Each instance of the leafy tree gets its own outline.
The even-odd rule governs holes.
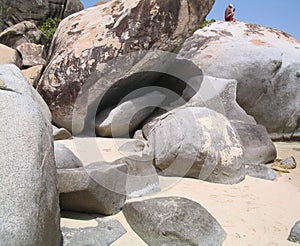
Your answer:
[[[54,34],[57,29],[59,24],[61,20],[62,19],[56,18],[48,18],[39,28],[45,35],[49,40],[52,40]]]
[[[201,28],[203,28],[210,25],[215,22],[217,21],[215,19],[207,20],[205,19],[201,26]]]

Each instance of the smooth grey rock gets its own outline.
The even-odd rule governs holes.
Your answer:
[[[15,0],[13,1],[2,1],[0,8],[0,29],[1,31],[10,26],[14,25],[23,21],[31,21],[38,25],[42,24],[45,21],[49,18],[59,18],[61,19],[70,14],[74,13],[78,11],[83,10],[83,5],[80,0],[68,0],[64,1],[60,0],[34,0],[29,2],[27,1]]]
[[[197,30],[192,36],[186,40],[178,56],[183,59],[187,59],[193,62],[207,75],[217,77],[237,80],[237,101],[246,112],[254,117],[258,124],[264,125],[269,133],[289,134],[291,139],[295,133],[300,132],[299,124],[298,124],[300,112],[300,77],[297,75],[300,70],[300,45],[298,41],[288,34],[281,31],[253,24],[240,22],[235,23],[218,21],[205,28]]]
[[[269,135],[265,127],[261,125],[248,123],[240,121],[231,121],[232,126],[235,128],[240,138],[240,142],[244,148],[244,152],[245,164],[257,164],[268,163],[274,161],[277,156],[277,152],[275,147],[269,136]]]
[[[49,63],[45,70],[37,88],[52,110],[54,123],[71,131],[82,131],[82,125],[86,118],[87,112],[91,104],[99,104],[102,98],[104,105],[101,109],[117,104],[123,97],[136,89],[152,85],[166,70],[169,66],[166,62],[170,59],[166,52],[172,52],[179,48],[187,37],[193,33],[202,23],[212,7],[215,0],[205,0],[201,1],[189,0],[183,2],[179,0],[167,0],[163,1],[153,0],[121,0],[119,1],[112,1],[94,8],[90,8],[68,17],[62,21],[56,33],[50,49]],[[74,108],[78,114],[74,119]],[[91,116],[95,117],[95,112]]]
[[[68,148],[64,145],[60,143],[56,142],[54,142],[54,149],[56,168],[59,169],[67,169],[83,167],[83,165],[82,163],[76,155]]]
[[[84,168],[64,169],[59,169],[58,171],[60,198],[60,203],[61,209],[70,211],[90,213],[98,213],[108,215],[116,213],[123,207],[126,197],[126,188],[125,190],[127,175],[127,167],[126,163],[121,163],[117,165],[113,165],[103,162],[95,163],[89,165]]]
[[[145,146],[145,142],[140,140],[136,140],[138,139],[130,141],[129,141],[125,143],[118,148],[119,151],[128,152],[140,152],[144,150]]]
[[[0,59],[0,65],[5,64],[13,64],[20,68],[22,63],[21,57],[20,56],[17,51],[9,47],[2,44],[0,44],[0,54],[1,52]]]
[[[161,170],[163,175],[195,178],[211,182],[230,184],[237,183],[243,180],[245,176],[244,166],[243,149],[238,139],[238,136],[228,120],[222,115],[216,112],[206,108],[191,107],[176,109],[156,118],[156,122],[149,134],[147,146],[143,153],[148,156],[152,156],[155,166]]]
[[[53,129],[53,139],[56,140],[64,140],[72,138],[72,137],[71,133],[67,130],[63,128],[57,128],[56,126],[52,125]]]
[[[160,198],[155,198],[142,201],[126,203],[123,209],[124,216],[131,227],[147,244],[152,246],[163,245],[176,245],[180,246],[187,245],[196,245],[207,246],[222,245],[222,244],[226,237],[226,233],[214,217],[204,208],[199,204],[186,198],[176,197],[164,197]]]
[[[134,134],[133,139],[141,140],[142,141],[146,141],[146,140],[143,134],[143,132],[140,128],[140,130],[137,130]]]
[[[64,246],[81,246],[86,245],[99,246],[110,245],[124,234],[126,233],[126,231],[120,222],[116,220],[111,220],[101,219],[97,218],[96,220],[98,224],[96,227],[72,228],[62,227],[63,243]]]
[[[287,158],[286,158],[279,162],[279,167],[282,167],[288,169],[295,169],[297,167],[297,163],[294,157],[292,156]]]
[[[257,178],[261,179],[270,180],[275,180],[277,177],[277,173],[273,169],[269,167],[264,164],[259,164],[255,165],[246,165],[246,175]]]
[[[297,243],[300,243],[300,221],[296,222],[296,223],[292,229],[288,238],[289,241]]]
[[[42,65],[37,65],[26,69],[22,69],[22,72],[23,74],[26,78],[30,85],[31,84],[35,89],[36,87],[38,82],[42,74],[42,73],[44,66]]]
[[[0,70],[0,146],[1,151],[0,156],[0,236],[1,240],[0,244],[11,245],[59,245],[60,239],[60,216],[58,195],[57,188],[57,179],[52,142],[52,133],[51,124],[40,107],[39,102],[33,100],[39,96],[21,76],[21,71],[12,65],[1,65]]]
[[[142,157],[136,156],[131,156],[127,157],[124,157],[116,161],[112,164],[126,163],[128,167],[128,172],[126,184],[126,194],[128,198],[144,196],[158,192],[161,190],[160,187],[159,180],[158,176],[151,159],[147,159]]]
[[[48,107],[44,100],[42,98],[36,91],[32,86],[30,86],[28,82],[20,70],[14,65],[1,65],[0,68],[0,86],[1,88],[6,90],[15,91],[21,94],[27,95],[31,97],[33,101],[35,101],[39,106],[47,120],[50,122],[52,121],[52,117]]]
[[[33,22],[27,21],[23,21],[4,30],[4,31],[0,33],[0,43],[15,49],[20,45],[23,43],[29,43],[27,42],[38,44],[46,45],[48,41],[47,37],[42,33]]]
[[[45,65],[46,63],[45,58],[44,60],[45,55],[44,50],[44,46],[39,44],[29,43],[25,42],[27,43],[23,43],[16,48],[20,53],[22,57],[22,66],[25,67],[29,67],[39,65]]]
[[[139,97],[131,99],[127,99],[119,104],[119,105],[107,113],[101,114],[97,115],[96,120],[96,132],[98,136],[109,137],[117,137],[125,135],[129,136],[130,133],[135,131],[138,126],[165,100],[166,96],[158,91],[154,91],[143,95]]]
[[[236,101],[236,97],[237,81],[232,79],[228,79],[216,78],[208,76],[203,76],[203,78],[192,78],[189,84],[190,86],[186,88],[183,92],[183,96],[187,102],[185,106],[190,107],[205,107],[213,110],[225,116],[230,120],[236,120],[245,122],[253,124],[257,124],[253,117],[247,114]]]

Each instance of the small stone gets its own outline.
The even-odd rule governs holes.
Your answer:
[[[296,222],[296,223],[292,229],[288,238],[289,241],[297,243],[300,243],[300,221]]]
[[[287,158],[286,158],[281,161],[280,160],[279,166],[283,168],[290,169],[295,169],[297,165],[297,163],[294,157],[292,156]]]
[[[276,173],[273,169],[269,167],[264,164],[259,164],[257,165],[246,165],[246,175],[257,178],[261,179],[270,180],[274,180],[277,178],[277,174]]]

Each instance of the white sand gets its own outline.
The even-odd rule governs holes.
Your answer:
[[[286,240],[289,234],[291,228],[300,218],[300,143],[276,143],[279,158],[285,158],[293,155],[296,159],[299,166],[294,170],[280,176],[274,181],[267,181],[249,177],[239,184],[230,186],[226,185],[214,184],[192,179],[161,178],[161,183],[163,187],[163,191],[157,194],[147,197],[140,198],[133,200],[146,199],[152,197],[179,196],[188,198],[197,202],[206,208],[219,222],[227,233],[227,238],[223,245],[227,246],[238,245],[297,245]],[[130,246],[135,245],[146,245],[132,230],[126,221],[121,211],[116,215],[111,217],[119,220],[128,232],[111,245],[115,246],[126,245]],[[92,216],[84,215],[79,215],[79,219],[72,219],[62,218],[62,226],[77,227],[94,226],[95,222]],[[99,145],[102,150],[106,150],[107,154],[106,160],[112,160],[121,157],[122,153],[117,152],[115,147],[120,145],[116,141],[104,140],[99,140]],[[76,150],[73,145],[69,143],[68,146]]]

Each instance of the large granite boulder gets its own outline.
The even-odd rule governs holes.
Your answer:
[[[50,122],[41,109],[39,103],[34,100],[38,95],[24,79],[22,84],[20,83],[21,71],[12,65],[4,65],[0,67],[0,139],[0,147],[1,151],[0,158],[0,198],[1,202],[0,209],[0,232],[1,244],[10,245],[59,245],[60,241],[60,220],[59,205],[57,187],[57,179],[52,142],[52,130]]]
[[[199,204],[186,198],[176,197],[162,197],[135,202],[131,202],[124,205],[123,212],[127,221],[134,231],[150,246],[165,245],[169,245],[184,246],[188,245],[215,246],[221,246],[226,237],[226,233],[215,218],[204,208]]]
[[[163,71],[168,64],[164,63],[170,58],[165,52],[172,52],[179,48],[187,37],[193,33],[201,24],[213,5],[214,0],[205,0],[201,1],[191,0],[184,1],[180,0],[167,0],[163,1],[153,0],[123,0],[119,1],[112,1],[94,8],[91,8],[68,17],[61,22],[50,49],[49,63],[37,88],[48,104],[53,114],[53,121],[60,126],[72,131],[72,124],[78,124],[78,131],[83,130],[79,122],[87,113],[88,105],[92,104],[97,108],[101,100],[101,110],[117,104],[124,96],[138,88],[153,84],[156,78],[162,76],[156,71]],[[73,109],[80,111],[77,116],[73,116]]]
[[[63,144],[56,141],[55,143],[54,141],[54,149],[56,168],[59,169],[67,169],[78,168],[83,167],[83,164],[77,156],[68,148]]]
[[[256,121],[242,109],[236,100],[237,81],[235,80],[216,78],[208,76],[204,76],[203,80],[198,79],[194,79],[188,84],[191,85],[183,91],[183,97],[187,99],[186,107],[190,106],[197,107],[206,107],[222,114],[228,118],[240,137],[240,142],[244,149],[245,164],[257,164],[270,162],[274,160],[277,155],[275,147],[271,140],[269,135],[264,126],[256,124]]]
[[[240,22],[233,23],[225,22],[216,22],[205,28],[197,30],[191,38],[187,39],[179,53],[179,57],[193,61],[197,66],[203,70],[204,74],[222,78],[235,79],[238,81],[237,90],[237,101],[246,111],[246,112],[254,117],[258,123],[265,126],[269,133],[276,133],[281,134],[288,133],[291,137],[295,134],[300,131],[298,122],[300,113],[300,90],[299,86],[300,80],[300,43],[291,36],[281,31],[264,27],[257,25]]]
[[[176,109],[154,119],[155,123],[150,131],[146,148],[144,150],[144,154],[154,159],[154,163],[157,168],[161,170],[163,175],[195,178],[211,182],[230,184],[237,183],[243,180],[245,176],[243,152],[243,148],[235,131],[228,120],[222,115],[216,112],[206,108],[194,107]]]
[[[0,34],[0,43],[1,43],[15,49],[16,48],[20,45],[24,43],[32,43],[46,45],[48,41],[47,37],[43,34],[41,30],[39,30],[35,24],[29,21],[24,21],[10,27],[6,29],[2,32]]]
[[[125,203],[126,195],[127,165],[125,162],[114,165],[108,163],[100,162],[88,165],[83,168],[62,169],[58,169],[58,184],[60,195],[60,203],[61,209],[70,211],[90,213],[97,213],[109,215],[119,212]]]
[[[97,135],[105,137],[116,137],[125,136],[125,135],[129,137],[130,133],[134,132],[141,123],[154,111],[156,107],[159,107],[161,103],[165,100],[166,96],[158,91],[153,91],[155,92],[150,92],[136,98],[122,100],[119,105],[112,109],[107,112],[105,111],[97,115],[96,120],[96,131]]]
[[[80,0],[39,0],[27,1],[16,0],[12,1],[2,1],[0,8],[0,32],[10,26],[14,25],[23,21],[31,21],[38,25],[44,22],[48,18],[58,18],[62,19],[68,15],[83,10],[84,7]]]
[[[3,64],[13,64],[21,68],[22,62],[22,60],[19,54],[16,50],[4,45],[0,44],[0,65]]]

